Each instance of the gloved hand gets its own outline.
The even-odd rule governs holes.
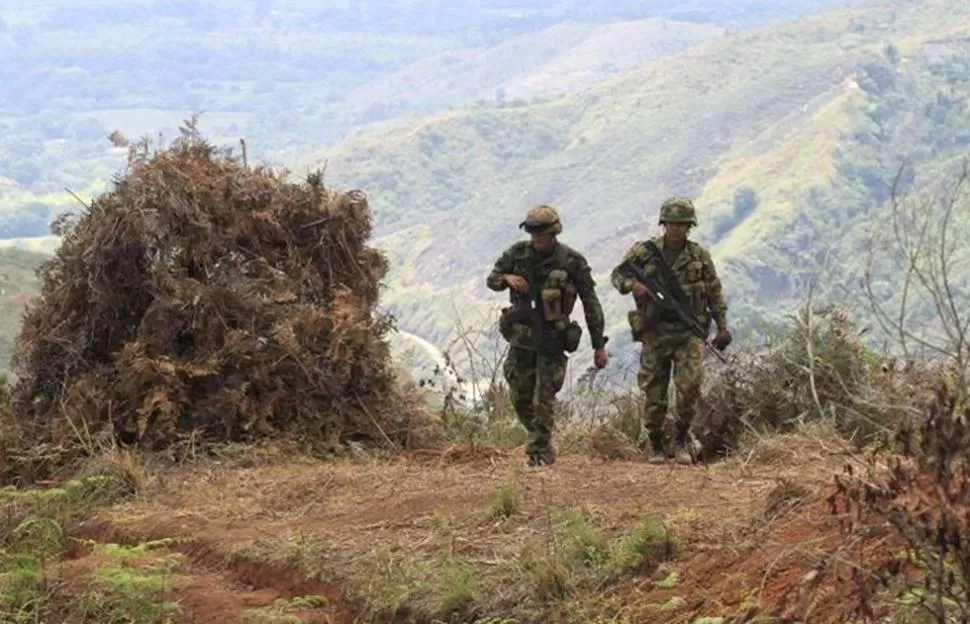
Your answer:
[[[718,351],[722,351],[730,345],[733,339],[730,332],[726,327],[718,330],[712,344]]]

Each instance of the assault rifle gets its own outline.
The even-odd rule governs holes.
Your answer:
[[[532,345],[536,353],[541,351],[544,326],[544,318],[540,291],[536,276],[535,267],[530,265],[526,277],[529,288],[527,293],[515,291],[513,295],[513,309],[509,312],[508,321],[514,323],[529,325],[532,330]]]
[[[726,356],[712,345],[708,339],[707,333],[700,325],[691,312],[685,311],[681,304],[669,292],[661,280],[655,277],[649,276],[638,266],[627,260],[621,264],[619,268],[620,272],[643,284],[648,290],[651,297],[658,306],[658,315],[665,311],[670,311],[675,313],[691,332],[703,341],[704,345],[724,363],[728,362]]]
[[[535,380],[532,401],[534,410],[538,410],[538,401],[540,394],[541,375],[543,368],[541,360],[545,324],[540,287],[534,262],[529,262],[526,278],[528,285],[528,293],[516,292],[514,299],[514,309],[509,320],[516,323],[527,324],[531,326],[532,334],[532,344],[535,355]]]

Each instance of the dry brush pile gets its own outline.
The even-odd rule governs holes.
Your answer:
[[[371,210],[361,192],[338,193],[325,188],[318,172],[298,184],[284,181],[285,174],[254,167],[202,140],[191,122],[167,149],[150,151],[147,143],[130,148],[129,169],[111,191],[97,197],[77,221],[54,224],[64,240],[55,257],[40,269],[43,294],[28,307],[12,363],[18,379],[11,393],[22,460],[56,465],[78,455],[100,437],[158,450],[191,438],[193,443],[243,441],[284,433],[331,447],[344,439],[368,439],[393,446],[405,443],[417,412],[398,396],[386,336],[393,320],[376,312],[380,282],[389,268],[383,253],[366,245],[371,233]]]

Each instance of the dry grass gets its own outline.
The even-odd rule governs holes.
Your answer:
[[[203,460],[181,468],[149,469],[143,495],[100,513],[91,532],[131,540],[151,540],[176,535],[187,537],[208,560],[242,560],[253,566],[297,571],[300,578],[326,578],[340,583],[344,597],[359,605],[361,618],[389,617],[404,610],[429,617],[445,617],[453,611],[467,616],[497,614],[527,622],[533,617],[561,618],[546,621],[576,621],[553,614],[597,599],[596,588],[618,587],[654,572],[666,576],[706,544],[742,548],[754,524],[764,524],[764,511],[780,479],[788,478],[820,491],[842,461],[841,453],[824,437],[794,435],[782,441],[762,442],[762,448],[788,449],[747,461],[741,457],[705,468],[661,467],[566,454],[550,469],[523,469],[520,456],[472,455],[450,463],[448,454],[400,456],[392,460],[367,457],[329,462],[287,455],[254,467],[244,456],[227,461]],[[657,560],[650,554],[659,534],[674,540]],[[677,557],[662,568],[656,567],[671,556]]]

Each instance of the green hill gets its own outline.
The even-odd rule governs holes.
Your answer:
[[[0,246],[0,373],[8,371],[12,350],[21,325],[25,302],[40,293],[40,284],[35,271],[49,256],[43,253],[12,247]]]
[[[0,0],[0,141],[0,239],[46,235],[51,218],[78,205],[65,187],[86,199],[103,190],[124,163],[124,150],[112,147],[106,137],[116,129],[134,140],[146,135],[171,139],[192,112],[205,111],[198,125],[211,141],[235,147],[244,136],[250,158],[280,167],[315,149],[336,145],[355,132],[410,115],[436,113],[451,106],[492,105],[508,106],[578,88],[723,31],[817,10],[842,0],[798,0],[771,7],[758,0],[695,0],[672,7],[665,2],[538,0],[442,2],[425,0],[404,3],[370,0],[355,3],[300,0],[215,0],[207,3],[85,0]]]
[[[896,168],[907,158],[917,167],[910,183],[920,183],[965,152],[970,140],[967,96],[970,91],[970,5],[955,0],[876,2],[719,37],[629,71],[585,91],[540,104],[496,110],[464,110],[397,124],[311,156],[300,167],[326,165],[330,185],[367,189],[378,214],[379,233],[395,259],[394,285],[387,297],[406,327],[442,344],[451,335],[454,305],[471,315],[500,301],[483,287],[484,276],[500,250],[522,235],[514,228],[529,205],[545,201],[560,207],[565,223],[564,240],[586,253],[599,277],[618,344],[622,349],[626,306],[609,289],[605,276],[632,242],[656,232],[656,208],[667,194],[686,194],[698,199],[701,223],[696,236],[711,246],[728,288],[735,321],[750,324],[756,313],[782,308],[804,295],[804,279],[817,268],[813,251],[829,249],[829,262],[857,261],[859,247],[884,208]],[[858,290],[853,264],[827,283],[829,294],[843,299]]]

